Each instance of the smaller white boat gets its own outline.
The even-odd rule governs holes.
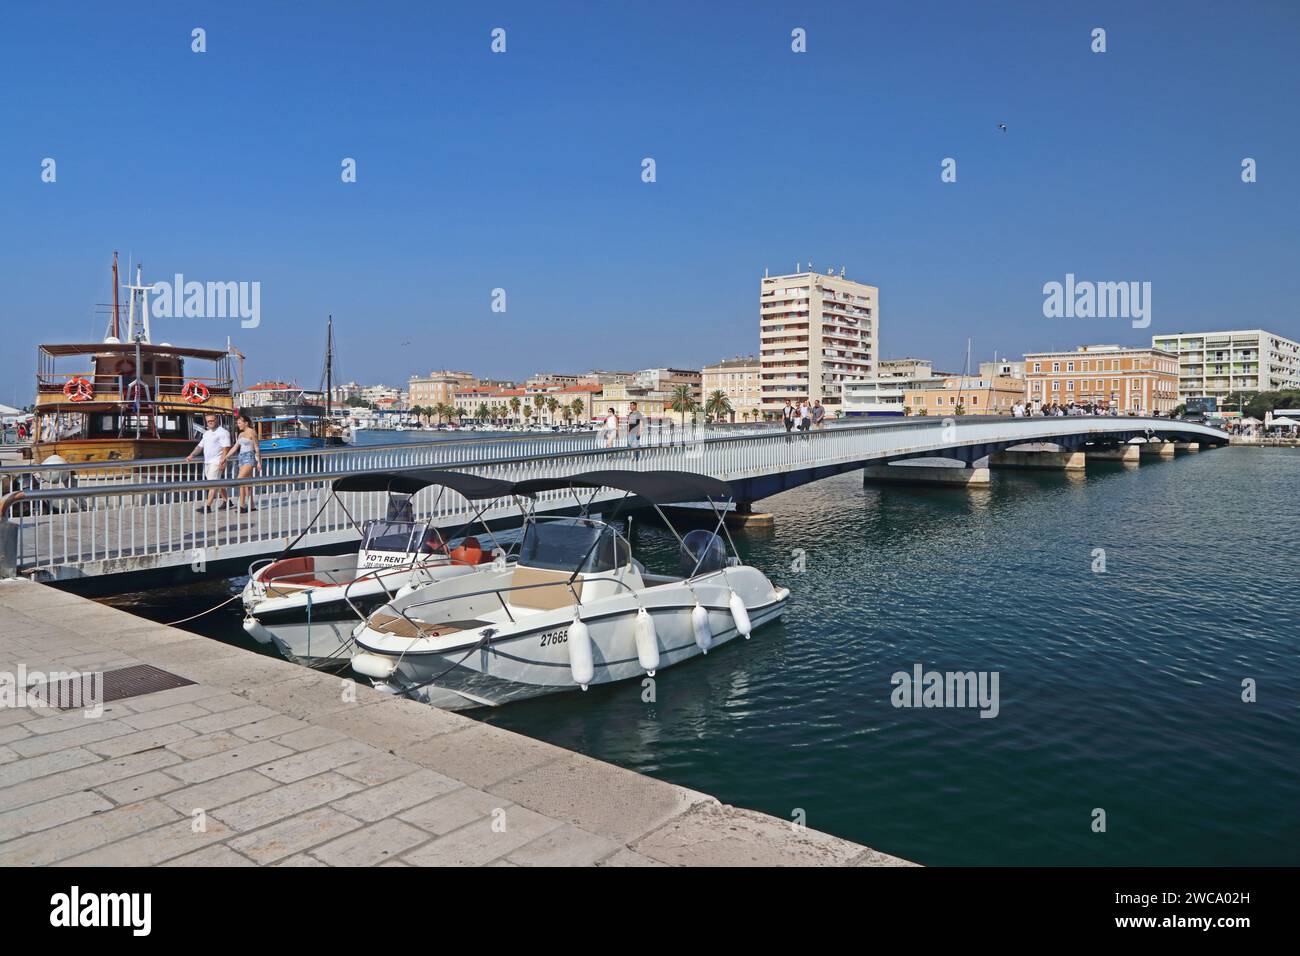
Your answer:
[[[512,483],[465,473],[423,469],[355,474],[334,481],[330,494],[385,492],[388,496],[387,517],[364,522],[359,529],[363,540],[354,554],[282,557],[254,563],[242,595],[245,611],[244,630],[262,644],[273,644],[288,659],[317,668],[346,665],[354,628],[373,611],[413,587],[475,574],[493,566],[508,568],[511,559],[480,519],[496,500],[513,496]],[[443,493],[449,490],[480,506],[459,533],[445,538],[428,518],[416,519],[412,506],[413,495],[430,486],[439,490],[429,514],[435,514]]]
[[[685,472],[608,470],[557,479],[526,480],[513,486],[516,496],[533,496],[554,488],[594,489],[578,517],[539,517],[527,512],[518,557],[512,566],[416,588],[377,609],[355,633],[351,668],[372,680],[377,689],[451,709],[493,706],[531,697],[642,677],[698,656],[782,615],[790,592],[773,584],[759,569],[744,565],[724,541],[725,521],[716,504],[732,497],[729,486],[715,479]],[[622,502],[653,506],[672,531],[659,505],[708,500],[719,520],[716,531],[700,529],[678,538],[682,568],[679,574],[652,573],[632,557],[630,544],[615,525],[586,516],[597,491],[605,487],[626,492],[621,502],[600,506],[610,518]]]

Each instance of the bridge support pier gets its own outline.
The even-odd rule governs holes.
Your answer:
[[[725,518],[728,527],[748,530],[753,529],[774,527],[774,515],[770,513],[753,512],[753,502],[739,501],[733,510],[727,512]]]
[[[992,454],[989,458],[989,465],[993,468],[1019,468],[1075,471],[1084,469],[1086,462],[1085,453],[1078,451],[1003,451]]]
[[[1149,441],[1139,446],[1141,457],[1173,458],[1175,452],[1175,445],[1173,442],[1153,441]]]
[[[1128,463],[1139,463],[1141,454],[1139,446],[1135,444],[1124,444],[1094,449],[1090,448],[1085,452],[1087,460],[1118,461]]]
[[[1191,453],[1199,452],[1200,448],[1200,444],[1195,442],[1174,442],[1174,447],[1176,452]]]
[[[863,485],[874,483],[891,483],[952,487],[986,487],[991,483],[989,468],[928,466],[898,464],[894,465],[865,465],[863,473]]]

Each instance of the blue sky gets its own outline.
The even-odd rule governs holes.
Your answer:
[[[0,189],[4,348],[0,354],[0,401],[29,401],[35,344],[85,339],[101,328],[92,306],[109,300],[111,250],[144,261],[147,278],[261,282],[261,327],[210,318],[159,321],[154,339],[215,346],[230,336],[249,355],[249,376],[318,380],[326,313],[334,313],[344,377],[394,383],[443,366],[514,378],[545,370],[697,365],[756,348],[758,278],[809,260],[879,286],[884,356],[920,355],[959,368],[968,336],[976,359],[1087,342],[1142,342],[1161,330],[1262,327],[1300,338],[1296,176],[1300,6],[1289,2],[1217,3],[404,3],[63,3],[8,5],[0,16]],[[1144,332],[1119,319],[1044,319],[1042,285],[1070,272],[1082,279],[1151,281],[1153,325]],[[1240,182],[1242,157],[1257,159],[1259,182]],[[357,159],[358,182],[340,182],[341,158]],[[792,28],[807,29],[808,53],[790,52]],[[507,29],[507,53],[492,55],[489,32]],[[1107,53],[1090,52],[1092,28],[1107,29]],[[57,183],[40,182],[42,158],[57,159]],[[957,183],[939,181],[944,157],[957,159]],[[193,27],[207,30],[207,53],[190,52]],[[656,159],[657,183],[641,182],[641,160]],[[507,312],[491,312],[491,289],[506,289]]]

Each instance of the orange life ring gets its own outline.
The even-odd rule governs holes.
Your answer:
[[[210,396],[209,388],[194,379],[185,384],[182,390],[181,395],[188,403],[196,405],[206,403]]]
[[[91,400],[94,396],[93,387],[88,379],[80,376],[75,376],[67,382],[63,388],[64,395],[74,402],[83,402]]]

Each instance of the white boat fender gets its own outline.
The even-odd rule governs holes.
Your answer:
[[[585,692],[594,677],[594,668],[591,637],[588,626],[576,615],[568,630],[567,646],[569,654],[571,673],[574,680]]]
[[[653,677],[660,664],[660,654],[656,629],[653,618],[643,606],[638,610],[635,626],[635,636],[638,656],[638,660],[649,676]]]
[[[697,601],[691,612],[691,620],[695,641],[705,654],[712,645],[713,639],[708,613]]]
[[[243,626],[244,630],[251,636],[260,643],[265,644],[271,644],[273,640],[272,634],[254,617],[248,616],[244,619]]]
[[[733,589],[729,599],[729,606],[737,632],[745,638],[749,639],[752,629],[751,621],[744,602]]]
[[[367,677],[382,681],[391,677],[397,668],[397,661],[390,657],[367,652],[353,653],[350,663],[353,670]]]

